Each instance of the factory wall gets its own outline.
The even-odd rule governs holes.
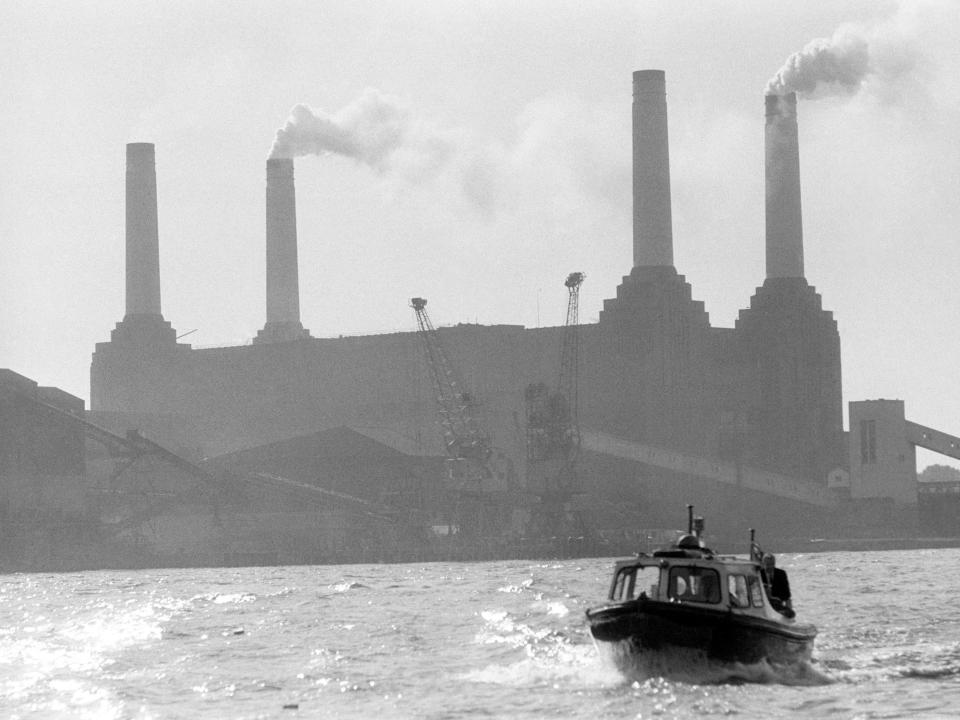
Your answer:
[[[899,505],[916,505],[918,501],[918,487],[916,471],[916,448],[910,441],[906,430],[905,405],[902,400],[877,399],[849,403],[850,433],[849,455],[851,498],[891,498]]]
[[[636,271],[618,290],[618,297],[606,302],[599,323],[581,326],[581,419],[584,425],[635,441],[751,464],[821,482],[830,468],[843,465],[839,376],[839,339],[831,316],[819,309],[819,298],[808,285],[771,298],[759,293],[733,329],[711,328],[701,303],[691,300],[689,286],[678,274],[658,273],[654,279]],[[442,455],[433,388],[417,335],[413,332],[356,337],[302,340],[195,351],[182,345],[151,353],[111,344],[99,345],[92,366],[96,417],[117,431],[136,426],[174,448],[193,448],[193,454],[211,456],[344,425],[377,427],[394,431],[413,441],[420,452]],[[480,399],[481,422],[492,432],[495,444],[519,462],[522,457],[523,389],[531,382],[557,383],[562,328],[525,329],[519,326],[462,325],[437,331],[466,384]]]
[[[415,442],[422,453],[444,454],[436,422],[435,394],[417,334],[413,332],[368,336],[301,340],[194,351],[182,345],[145,353],[119,343],[99,343],[91,368],[95,418],[118,432],[134,425],[179,448],[193,441],[201,455],[211,456],[342,425],[378,427],[393,430]],[[495,444],[510,451],[523,436],[517,425],[524,417],[523,390],[529,382],[542,381],[554,385],[559,372],[559,351],[562,327],[527,330],[519,326],[460,325],[438,329],[439,336],[467,386],[479,397],[481,420],[493,433]],[[595,328],[584,328],[584,346],[594,345]],[[593,373],[586,369],[582,382],[589,384]],[[587,356],[583,366],[590,367],[594,361]]]
[[[924,533],[932,536],[949,537],[960,537],[960,482],[952,481],[935,482],[923,482],[918,484],[918,522]]]
[[[42,403],[65,412],[82,416],[84,409],[84,401],[56,388],[40,386],[32,380],[7,369],[0,369],[0,523],[37,515],[53,513],[79,514],[82,510],[83,480],[85,469],[83,434],[75,427],[63,422],[55,412],[46,412]]]
[[[582,461],[582,474],[586,495],[589,526],[602,535],[613,535],[617,528],[656,528],[685,527],[685,506],[693,503],[696,513],[707,516],[707,536],[717,538],[716,547],[730,551],[747,552],[750,527],[756,529],[761,544],[780,548],[799,547],[812,537],[828,535],[833,524],[830,510],[816,507],[802,501],[781,497],[772,502],[770,495],[750,488],[725,485],[702,477],[603,454],[585,452]],[[619,547],[619,553],[634,552],[637,548]]]

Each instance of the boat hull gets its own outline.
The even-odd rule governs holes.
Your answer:
[[[682,651],[713,661],[732,663],[752,664],[764,661],[777,665],[799,663],[810,659],[817,630],[812,626],[782,623],[765,618],[686,604],[639,599],[600,607],[587,611],[591,634],[598,645],[609,650],[618,666],[642,656],[668,652]]]

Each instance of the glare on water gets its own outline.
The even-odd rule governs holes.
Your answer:
[[[67,574],[17,574],[0,577],[0,716],[20,718],[254,718],[277,717],[345,718],[568,717],[578,718],[765,717],[952,717],[960,699],[960,608],[952,601],[960,583],[951,578],[960,550],[782,555],[802,619],[820,627],[812,666],[805,668],[729,667],[679,678],[654,664],[624,678],[594,647],[584,620],[584,609],[604,600],[613,559],[548,562],[510,562],[94,572]]]

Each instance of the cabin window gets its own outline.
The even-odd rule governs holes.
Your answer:
[[[763,607],[762,586],[758,578],[754,575],[730,574],[728,578],[728,592],[731,604],[735,607]]]
[[[764,603],[763,598],[763,592],[762,585],[759,578],[753,575],[747,576],[747,578],[751,604],[755,607],[763,607]]]
[[[688,602],[720,603],[720,587],[718,574],[715,570],[704,568],[680,566],[671,568],[669,575],[669,599]]]
[[[649,597],[655,597],[659,574],[659,568],[646,568],[635,566],[621,569],[616,576],[609,599],[622,602],[635,599],[645,593]]]
[[[750,597],[748,589],[747,577],[739,574],[732,574],[728,576],[728,591],[731,604],[735,607],[750,607]]]
[[[616,600],[621,601],[631,599],[635,582],[636,568],[624,568],[619,571],[615,579],[614,585],[611,591],[611,600]]]

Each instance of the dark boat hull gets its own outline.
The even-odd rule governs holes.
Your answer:
[[[592,635],[599,646],[608,646],[618,665],[639,656],[679,650],[713,661],[748,664],[765,661],[772,664],[791,664],[810,660],[816,631],[813,626],[788,624],[748,615],[679,603],[672,603],[640,599],[587,610],[587,615]]]

